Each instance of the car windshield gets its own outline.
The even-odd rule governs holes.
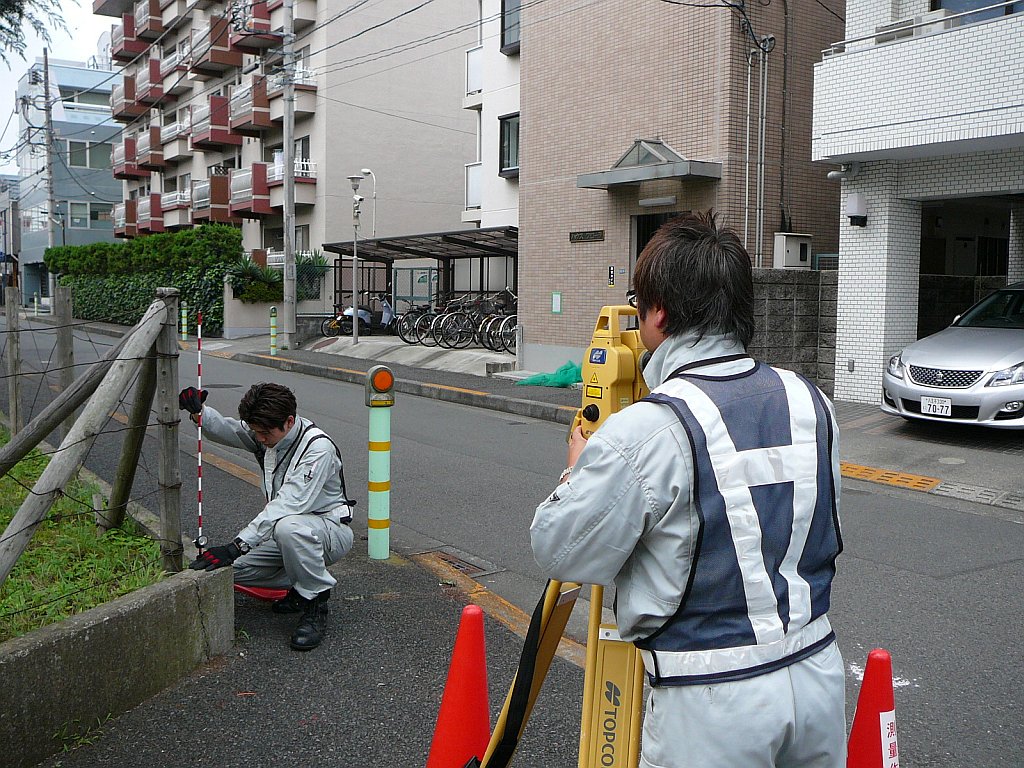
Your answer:
[[[1024,330],[1024,291],[1016,290],[1003,290],[998,291],[987,297],[965,313],[955,325],[959,327],[1006,328]]]

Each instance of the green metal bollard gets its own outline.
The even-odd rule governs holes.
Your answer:
[[[180,323],[181,341],[187,341],[188,337],[188,312],[187,303],[183,301],[180,306]]]
[[[33,298],[33,315],[38,317],[39,313],[39,293],[34,291]]]
[[[270,356],[277,356],[277,307],[273,305],[270,309]]]
[[[387,366],[379,365],[368,370],[365,388],[365,403],[369,407],[368,508],[368,552],[370,559],[387,560],[390,554],[390,467],[391,445],[390,438],[391,408],[394,404],[394,374]]]

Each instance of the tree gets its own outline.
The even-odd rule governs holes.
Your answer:
[[[0,0],[0,58],[5,64],[9,64],[9,53],[23,58],[27,47],[26,35],[30,30],[48,45],[51,41],[49,25],[63,31],[68,31],[60,12],[60,0]]]

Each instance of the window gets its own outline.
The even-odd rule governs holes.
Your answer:
[[[88,168],[88,142],[68,141],[69,148],[68,157],[70,167]]]
[[[521,0],[502,0],[502,22],[501,53],[508,55],[519,54],[521,26],[520,18],[521,10]]]
[[[112,216],[112,204],[100,203],[90,203],[90,229],[112,229],[113,225]]]
[[[500,133],[499,175],[508,178],[519,176],[519,136],[520,114],[516,114],[499,117]]]
[[[953,15],[987,7],[996,4],[991,0],[931,0],[931,11],[946,9]],[[994,18],[1011,15],[1024,9],[1024,5],[1017,3],[991,9],[982,13],[976,13],[964,17],[960,20],[961,24],[973,23]]]
[[[89,167],[93,169],[112,169],[111,159],[112,145],[108,143],[97,143],[89,145]]]
[[[68,166],[73,167],[107,170],[112,168],[111,159],[112,145],[107,143],[94,143],[75,141],[68,141]]]
[[[70,202],[70,222],[69,226],[72,228],[85,229],[89,227],[89,203],[82,203]]]

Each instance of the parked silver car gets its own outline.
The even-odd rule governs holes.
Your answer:
[[[882,410],[906,418],[980,425],[1006,429],[1024,429],[1024,282],[1017,282],[988,296],[956,318],[950,327],[909,345],[900,353],[890,358],[883,377]]]

